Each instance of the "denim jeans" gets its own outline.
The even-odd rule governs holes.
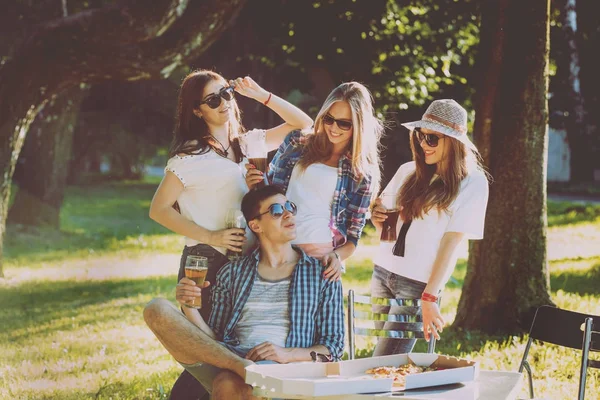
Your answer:
[[[426,287],[426,283],[410,279],[393,273],[375,264],[371,282],[371,296],[383,298],[400,298],[419,299]],[[412,351],[417,339],[406,339],[386,338],[380,337],[376,346],[373,356],[377,356],[408,353]],[[372,305],[372,311],[378,313],[398,313],[398,307],[392,306],[390,311],[390,306]],[[394,326],[388,322],[375,322],[376,329],[391,328]]]

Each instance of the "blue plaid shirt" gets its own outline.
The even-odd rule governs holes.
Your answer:
[[[289,308],[290,327],[285,347],[307,348],[319,344],[325,346],[335,359],[342,359],[344,343],[343,300],[341,281],[332,282],[322,278],[323,266],[319,260],[308,256],[300,248],[293,247],[301,256],[292,276],[290,284]],[[235,329],[256,279],[259,259],[260,249],[256,250],[237,261],[224,265],[217,274],[217,280],[212,292],[213,307],[209,321],[209,325],[221,341],[236,348],[242,346],[235,334]]]
[[[373,189],[370,176],[358,176],[352,171],[351,154],[347,153],[340,158],[338,165],[338,177],[331,208],[330,227],[333,238],[332,242],[334,249],[348,242],[352,242],[356,247],[364,227]],[[268,174],[269,182],[282,187],[286,192],[288,187],[294,166],[300,159],[308,136],[302,134],[300,130],[290,132],[277,151],[270,164]]]

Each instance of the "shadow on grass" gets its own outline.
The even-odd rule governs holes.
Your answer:
[[[38,228],[19,225],[8,225],[5,246],[5,258],[8,262],[22,260],[30,261],[34,260],[51,261],[64,258],[67,253],[83,250],[91,252],[100,251],[115,247],[115,243],[130,237],[139,238],[139,247],[144,248],[144,236],[169,234],[170,232],[149,218],[148,213],[151,200],[157,186],[153,184],[137,182],[116,182],[87,187],[72,186],[67,189],[63,206],[61,210],[61,229]]]
[[[169,276],[135,280],[101,281],[83,281],[35,282],[13,288],[0,289],[0,302],[3,306],[0,310],[0,319],[2,327],[2,336],[6,335],[10,341],[29,340],[32,333],[47,335],[54,332],[78,329],[80,325],[97,323],[100,317],[91,313],[83,314],[81,308],[104,304],[114,301],[123,300],[122,304],[112,305],[103,309],[101,319],[118,319],[124,313],[139,311],[141,316],[141,308],[145,305],[146,299],[142,300],[141,296],[172,296],[176,281],[175,276]],[[72,322],[74,316],[77,320]]]
[[[600,263],[596,263],[592,268],[586,270],[568,271],[561,271],[551,274],[550,282],[552,291],[563,290],[563,291],[580,295],[600,295]]]

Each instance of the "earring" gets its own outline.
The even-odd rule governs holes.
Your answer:
[[[198,113],[194,113],[194,115],[198,117],[200,119],[202,119],[202,114]]]

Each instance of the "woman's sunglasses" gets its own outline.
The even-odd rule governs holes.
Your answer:
[[[346,131],[352,129],[352,122],[347,120],[341,120],[333,118],[331,115],[327,114],[323,116],[322,120],[325,125],[334,125],[334,121],[340,129]]]
[[[439,140],[444,138],[444,136],[438,136],[434,134],[426,134],[422,132],[420,128],[416,127],[418,128],[414,128],[414,130],[416,137],[417,141],[420,143],[424,140],[429,147],[437,147],[439,143]]]
[[[229,86],[230,87],[225,87],[221,89],[218,93],[214,93],[206,97],[204,101],[203,101],[198,105],[207,104],[211,109],[215,109],[219,107],[221,103],[221,98],[227,101],[231,101],[234,97],[234,92],[235,92],[233,87]]]
[[[266,212],[260,214],[250,219],[252,220],[258,218],[263,215],[270,213],[271,216],[276,219],[281,217],[284,213],[286,211],[290,212],[292,215],[296,215],[297,211],[297,207],[296,204],[290,201],[287,201],[283,204],[277,203],[271,204]]]

